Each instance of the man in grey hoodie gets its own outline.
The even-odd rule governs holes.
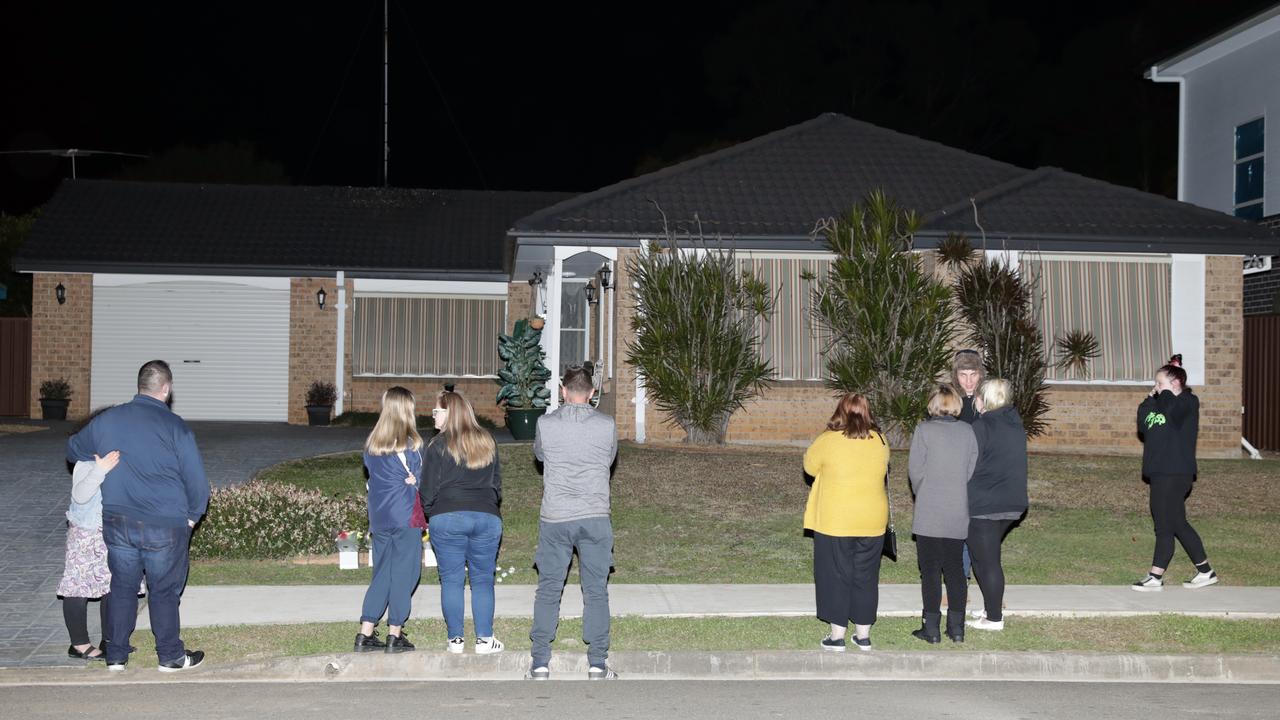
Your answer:
[[[589,371],[575,366],[566,372],[561,384],[564,402],[559,409],[538,419],[534,443],[534,454],[543,464],[544,489],[535,562],[539,575],[531,634],[532,667],[528,677],[535,680],[548,679],[551,647],[557,631],[561,598],[572,556],[577,550],[583,603],[583,639],[588,644],[589,679],[613,679],[618,676],[607,665],[610,622],[608,599],[608,577],[613,565],[613,533],[610,516],[610,473],[618,449],[614,420],[592,408],[589,403],[595,389]]]

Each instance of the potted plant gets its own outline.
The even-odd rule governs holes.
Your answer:
[[[329,426],[332,411],[336,398],[336,388],[334,384],[320,381],[316,381],[311,384],[306,394],[306,409],[308,414],[309,426]]]
[[[69,382],[64,378],[59,378],[54,380],[46,380],[42,382],[39,389],[42,418],[46,420],[65,420],[68,406],[72,392]]]
[[[516,440],[531,440],[534,436],[537,418],[545,412],[551,394],[545,383],[551,378],[551,371],[543,363],[545,353],[540,344],[541,330],[532,326],[528,320],[521,320],[516,323],[512,335],[498,335],[498,355],[507,365],[499,370],[497,382],[501,386],[496,401],[499,405],[506,404],[506,424]]]

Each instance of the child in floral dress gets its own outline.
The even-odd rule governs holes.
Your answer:
[[[74,469],[70,506],[66,514],[68,521],[64,574],[56,593],[63,598],[63,615],[70,637],[68,656],[75,659],[103,660],[105,656],[107,607],[111,578],[107,562],[107,552],[102,533],[102,503],[101,486],[106,476],[119,462],[119,451],[113,451],[102,457],[95,456],[94,462],[77,462]],[[99,599],[103,637],[99,648],[90,643],[87,625],[87,603],[89,599]]]

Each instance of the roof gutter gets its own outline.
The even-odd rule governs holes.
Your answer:
[[[1179,92],[1177,165],[1178,169],[1177,186],[1177,200],[1186,202],[1185,191],[1185,174],[1186,124],[1187,101],[1186,94],[1185,76],[1160,76],[1158,65],[1152,65],[1149,74],[1150,80],[1157,83],[1177,83]]]
[[[341,270],[333,268],[286,266],[248,266],[224,264],[139,263],[84,261],[31,260],[18,258],[14,263],[16,271],[28,273],[43,272],[148,274],[171,275],[276,277],[336,277]],[[344,268],[346,276],[368,279],[393,279],[473,282],[509,282],[510,274],[502,270],[432,269],[409,270],[402,268],[349,268]]]

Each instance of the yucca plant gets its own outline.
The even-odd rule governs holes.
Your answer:
[[[946,238],[940,241],[935,251],[937,259],[943,266],[953,270],[958,270],[968,265],[976,259],[975,249],[964,234],[950,233]]]
[[[1090,374],[1090,365],[1092,361],[1101,355],[1100,345],[1093,333],[1077,329],[1073,329],[1057,339],[1055,345],[1058,357],[1056,365],[1063,370],[1074,374],[1081,379],[1087,379]]]
[[[993,260],[982,260],[963,267],[955,283],[956,297],[968,329],[967,343],[982,350],[987,377],[1007,379],[1011,384],[1014,402],[1029,438],[1042,434],[1047,426],[1043,418],[1049,408],[1044,396],[1046,367],[1044,337],[1034,318],[1031,301],[1037,286],[1033,278],[1025,278],[1014,269]]]
[[[829,339],[825,364],[831,389],[865,394],[876,420],[894,446],[904,446],[915,425],[926,416],[928,398],[939,377],[950,365],[949,346],[954,333],[954,315],[949,288],[924,271],[920,257],[912,251],[912,237],[918,226],[918,218],[877,190],[853,208],[847,216],[818,225],[835,257],[826,278],[815,279],[814,317]]]
[[[629,258],[627,268],[636,285],[635,300],[634,339],[627,342],[628,361],[643,374],[645,387],[659,409],[668,414],[670,422],[686,433],[685,442],[702,445],[724,444],[731,415],[768,386],[772,368],[761,356],[761,321],[770,317],[775,293],[751,273],[740,272],[733,251],[704,247],[682,249],[670,234],[663,245],[652,244],[648,252]]]

